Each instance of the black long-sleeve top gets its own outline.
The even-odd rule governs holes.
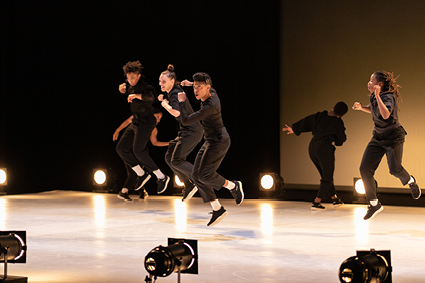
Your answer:
[[[168,98],[170,106],[174,109],[180,111],[179,103],[178,98],[178,93],[180,92],[184,92],[182,88],[177,85],[176,84],[168,94]],[[175,117],[179,125],[180,130],[197,131],[201,131],[202,129],[201,123],[198,121],[187,125],[183,125],[182,121],[181,116]],[[188,99],[186,99],[184,103],[186,111],[186,112],[189,115],[195,112],[194,111]]]
[[[345,127],[343,121],[339,117],[333,116],[328,115],[328,111],[324,111],[308,116],[293,124],[292,127],[294,134],[299,135],[303,132],[309,132],[311,131],[314,137],[312,138],[325,138],[329,140],[334,142],[336,146],[341,146],[346,140]]]
[[[388,109],[390,113],[390,117],[388,119],[384,119],[381,115],[379,110],[378,103],[374,94],[370,94],[370,108],[374,125],[374,129],[377,134],[382,134],[385,132],[390,132],[402,125],[399,123],[398,114],[398,104],[396,94],[388,92],[386,93],[381,93],[380,96],[384,104]]]
[[[222,141],[222,134],[227,134],[227,131],[223,123],[222,119],[221,110],[221,106],[219,98],[215,90],[211,87],[211,97],[201,102],[201,109],[189,115],[186,110],[184,102],[180,102],[179,105],[181,120],[183,125],[186,125],[200,121],[202,121],[202,125],[204,130],[204,139],[207,141]]]
[[[155,91],[153,87],[141,79],[140,78],[135,86],[131,86],[126,79],[126,95],[135,94],[141,94],[142,100],[138,99],[133,99],[130,108],[133,115],[133,119],[139,120],[142,119],[148,115],[153,115],[152,113],[153,109],[152,105],[156,97]]]

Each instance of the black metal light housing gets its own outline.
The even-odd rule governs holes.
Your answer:
[[[174,272],[185,273],[198,274],[198,259],[197,240],[168,238],[168,247],[161,246],[157,246],[148,253],[145,258],[144,263],[146,271],[153,276],[165,277]]]
[[[8,263],[26,263],[26,252],[27,248],[26,243],[26,231],[0,231],[0,262],[5,262],[6,259]]]
[[[377,251],[373,249],[369,251],[357,251],[357,255],[349,258],[342,263],[339,269],[339,276],[340,282],[345,283],[392,283],[392,271],[390,251],[388,250]]]

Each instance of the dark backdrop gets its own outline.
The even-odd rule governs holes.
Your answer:
[[[127,61],[141,60],[147,81],[159,90],[157,84],[159,75],[170,63],[174,64],[179,79],[190,78],[193,73],[203,71],[209,73],[221,99],[224,122],[232,138],[232,146],[218,171],[228,179],[242,179],[248,197],[257,197],[258,173],[266,171],[279,172],[279,1],[268,1],[78,1],[1,1],[1,14],[0,167],[8,167],[9,179],[7,189],[9,193],[35,192],[55,189],[78,190],[92,190],[91,174],[94,167],[108,167],[115,171],[121,183],[125,177],[124,165],[115,152],[116,142],[111,141],[113,132],[130,114],[126,98],[118,92],[118,85],[124,81],[122,67]],[[173,139],[177,127],[169,114],[164,113],[164,119],[159,126],[159,140]],[[163,161],[165,149],[151,147],[151,153],[165,173],[172,174]],[[194,108],[199,110],[199,102],[190,97]],[[188,96],[194,93],[188,88]]]

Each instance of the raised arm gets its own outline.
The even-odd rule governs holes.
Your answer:
[[[359,102],[355,102],[352,108],[352,109],[356,110],[360,110],[367,113],[371,113],[370,106],[371,105],[364,106]]]
[[[177,117],[181,116],[180,115],[180,111],[173,108],[172,107],[167,99],[164,99],[164,97],[162,94],[158,96],[158,100],[161,101],[161,106],[169,112],[172,116]]]
[[[164,142],[158,141],[157,136],[158,131],[156,127],[155,127],[152,132],[150,136],[150,140],[153,145],[158,147],[162,147],[170,145],[169,144],[169,142]]]

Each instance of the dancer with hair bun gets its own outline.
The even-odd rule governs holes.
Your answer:
[[[413,199],[419,199],[421,195],[421,191],[414,177],[408,173],[402,165],[402,155],[406,132],[400,123],[398,117],[398,104],[400,99],[399,86],[393,73],[385,71],[377,71],[372,74],[367,85],[369,92],[369,98],[370,102],[367,106],[363,106],[360,102],[355,102],[353,106],[353,110],[360,110],[367,113],[371,113],[374,125],[373,135],[364,152],[360,167],[360,172],[365,188],[367,198],[369,202],[368,210],[363,220],[369,220],[384,209],[377,197],[376,191],[377,189],[374,177],[375,172],[384,155],[386,155],[389,169],[391,174],[399,179],[403,185],[409,185]]]
[[[140,190],[151,177],[149,173],[144,170],[145,169],[155,174],[157,178],[157,187],[158,192],[163,192],[166,188],[169,182],[170,178],[163,173],[148,154],[146,145],[150,138],[150,136],[156,125],[157,121],[153,113],[153,103],[156,97],[154,88],[146,83],[142,78],[142,71],[143,67],[139,61],[129,62],[122,67],[127,81],[119,86],[119,91],[124,94],[128,94],[127,101],[131,104],[130,108],[132,113],[132,121],[131,126],[127,127],[117,145],[116,150],[124,162],[134,170],[138,176],[138,180],[134,190]],[[118,197],[127,201],[131,201],[126,187],[119,192]]]
[[[184,184],[183,195],[182,201],[186,201],[194,196],[198,189],[194,183],[190,180],[193,168],[193,164],[186,160],[187,156],[191,153],[198,143],[202,140],[203,132],[202,127],[199,121],[188,125],[182,125],[179,107],[178,93],[183,91],[179,84],[176,74],[174,71],[174,66],[170,64],[165,71],[162,72],[159,78],[159,84],[162,90],[166,95],[160,94],[157,99],[161,101],[161,105],[176,119],[179,125],[179,131],[176,138],[169,143],[167,151],[165,155],[165,161],[173,171]],[[189,115],[194,112],[189,100],[185,100],[185,109]]]

